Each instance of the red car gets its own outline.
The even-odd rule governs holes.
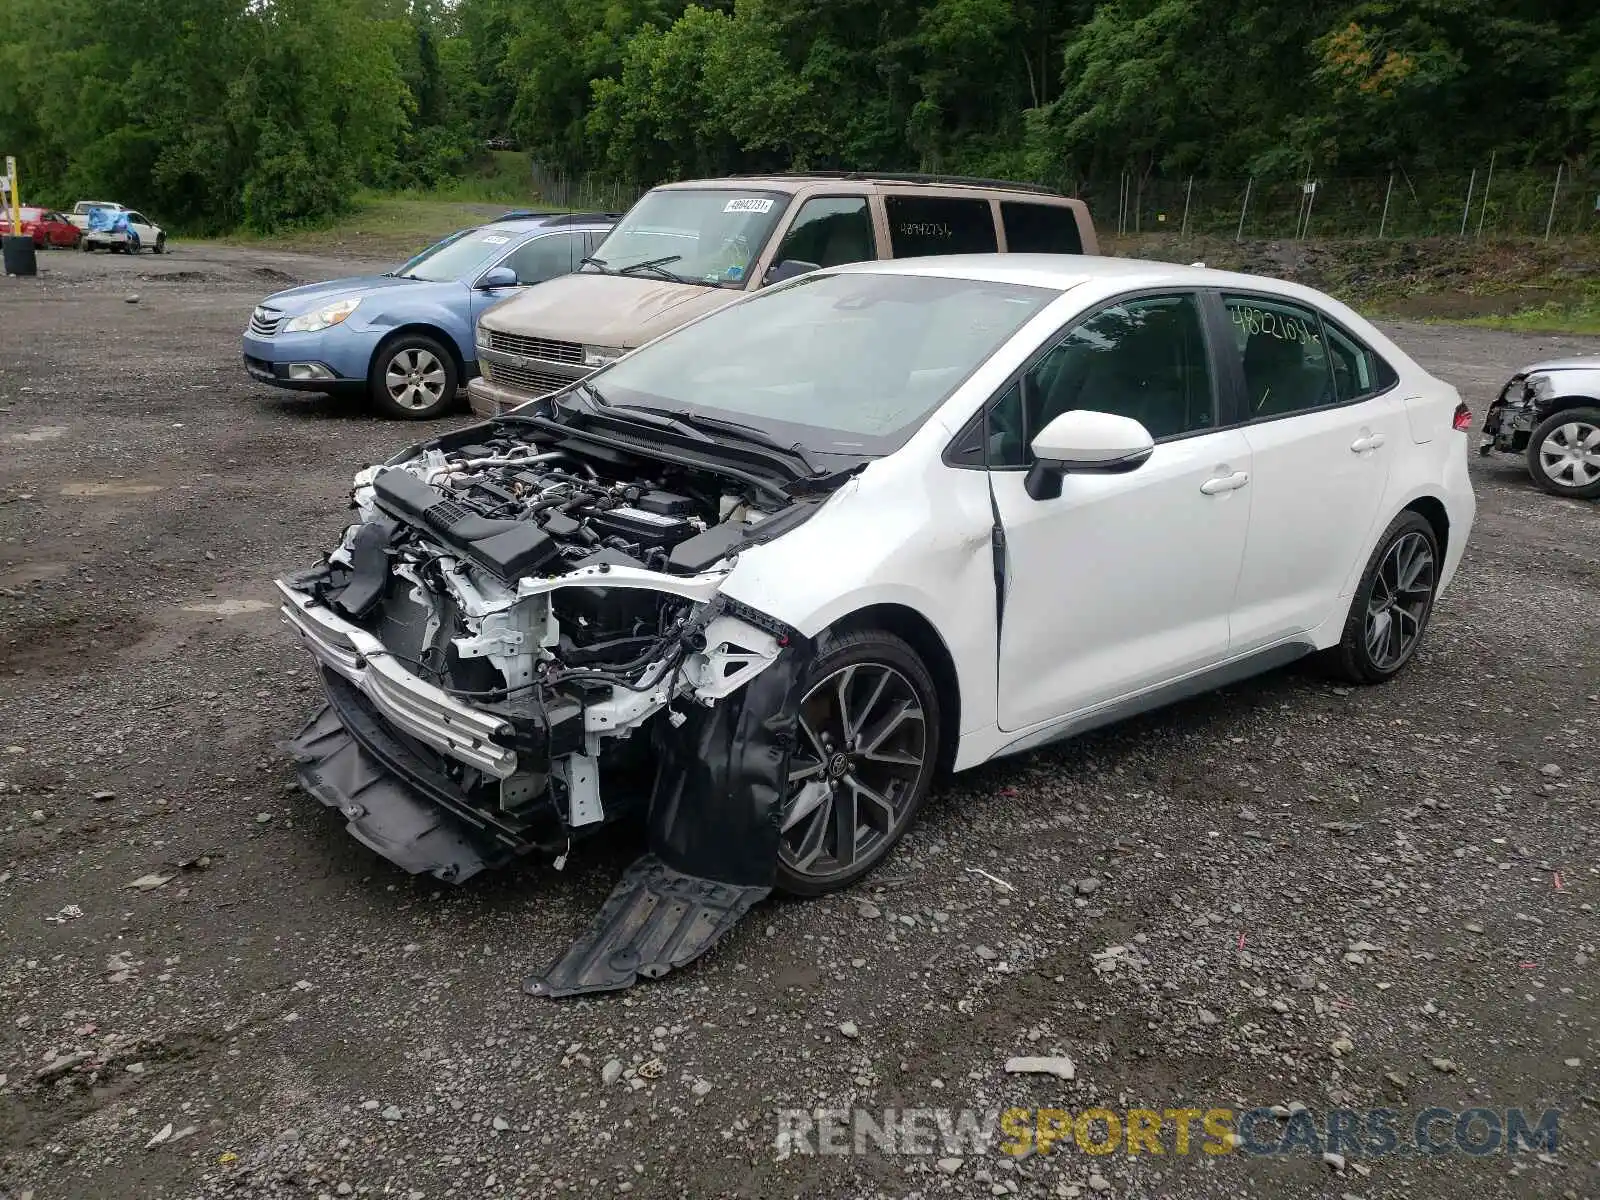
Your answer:
[[[61,247],[71,248],[76,247],[83,233],[58,211],[35,207],[23,206],[20,210],[20,232],[25,235],[31,234],[36,248]],[[11,233],[10,211],[0,211],[0,234]]]

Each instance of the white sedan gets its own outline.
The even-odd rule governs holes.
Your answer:
[[[284,613],[320,662],[328,702],[293,744],[307,790],[344,813],[353,834],[407,868],[457,880],[527,852],[565,859],[572,841],[632,812],[646,816],[652,851],[625,876],[594,931],[529,986],[548,995],[618,986],[691,959],[771,887],[812,895],[852,885],[891,852],[935,780],[1316,653],[1351,682],[1383,683],[1414,660],[1437,598],[1459,565],[1476,510],[1467,470],[1470,417],[1458,395],[1347,306],[1282,281],[1128,259],[1010,255],[885,261],[826,270],[759,292],[644,346],[573,387],[494,420],[416,446],[355,478],[356,521],[321,564],[279,583]]]
[[[161,255],[166,249],[166,232],[139,212],[118,207],[112,211],[117,218],[126,217],[125,225],[119,220],[115,229],[96,229],[88,226],[80,244],[82,250],[104,249],[115,252],[138,253],[144,248]]]

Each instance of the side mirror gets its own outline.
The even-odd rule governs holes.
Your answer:
[[[1036,500],[1055,499],[1061,494],[1063,476],[1068,473],[1118,474],[1132,471],[1144,463],[1154,451],[1154,439],[1141,423],[1130,418],[1092,410],[1073,410],[1058,415],[1034,437],[1030,446],[1035,460],[1024,482],[1029,496]]]
[[[518,282],[516,274],[510,267],[498,266],[485,273],[479,280],[477,286],[479,290],[488,291],[517,286]]]
[[[767,271],[764,281],[764,285],[773,285],[820,269],[820,264],[799,260],[788,259],[775,264]]]

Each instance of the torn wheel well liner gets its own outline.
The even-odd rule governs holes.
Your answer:
[[[1442,559],[1448,547],[1449,531],[1449,519],[1444,505],[1436,497],[1424,496],[1412,501],[1405,510],[1417,512],[1428,522],[1435,535]]]
[[[651,849],[668,867],[683,874],[735,886],[771,888],[776,871],[780,820],[788,789],[788,766],[797,738],[800,705],[805,681],[816,652],[815,641],[797,634],[789,638],[775,661],[738,691],[709,707],[695,706],[676,729],[665,721],[657,726],[658,769],[647,816]]]
[[[947,774],[952,768],[961,730],[960,687],[953,657],[938,632],[926,618],[908,606],[891,603],[881,603],[857,610],[835,623],[831,628],[839,631],[876,629],[893,634],[909,644],[921,659],[931,675],[938,693],[940,718],[939,725],[940,752],[937,767],[940,774]]]

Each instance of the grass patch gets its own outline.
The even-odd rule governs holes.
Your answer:
[[[398,263],[447,234],[464,227],[482,223],[512,208],[533,207],[548,210],[548,205],[535,205],[531,198],[531,177],[528,156],[521,152],[493,151],[469,174],[428,192],[357,192],[348,211],[332,221],[286,228],[268,235],[238,232],[214,240],[222,244],[384,259]]]
[[[1577,335],[1600,335],[1600,292],[1591,291],[1581,296],[1522,308],[1510,313],[1466,318],[1458,323],[1472,326],[1520,332]]]
[[[491,203],[440,199],[415,195],[358,193],[350,210],[331,223],[286,229],[267,235],[239,233],[216,239],[223,244],[351,256],[391,259],[401,261],[445,235],[463,227],[482,223],[513,206],[505,202]]]
[[[421,195],[425,199],[471,203],[504,204],[511,207],[529,204],[532,191],[531,157],[528,153],[516,151],[490,151],[461,178],[450,181]]]

